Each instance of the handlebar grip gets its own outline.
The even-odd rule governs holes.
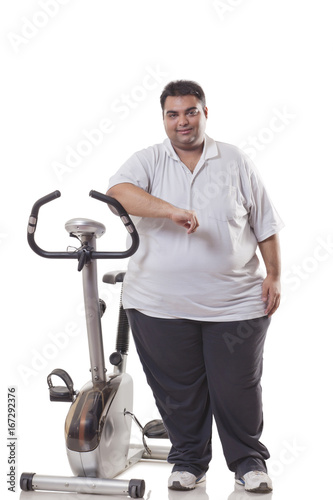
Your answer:
[[[139,236],[135,227],[130,217],[123,206],[122,206],[118,200],[107,195],[101,193],[94,190],[91,190],[89,194],[91,197],[103,202],[109,205],[113,209],[112,212],[119,216],[131,237],[132,243],[130,248],[126,251],[120,253],[118,252],[112,252],[112,257],[110,252],[94,252],[94,255],[100,258],[119,258],[120,254],[123,258],[128,257],[134,254],[138,248],[139,244]]]
[[[28,223],[28,235],[34,233],[36,229],[37,225],[38,215],[40,207],[47,203],[48,203],[61,196],[61,194],[59,190],[57,190],[47,195],[46,195],[35,202],[32,208]]]
[[[62,195],[61,194],[59,190],[57,190],[43,197],[36,201],[32,208],[31,216],[37,217],[40,207],[45,204],[52,201],[57,198],[58,198]]]
[[[60,197],[61,195],[60,191],[57,190],[47,195],[46,195],[35,202],[32,208],[31,214],[29,218],[28,225],[27,235],[28,243],[31,248],[34,252],[40,256],[48,258],[77,258],[76,254],[72,254],[67,252],[52,252],[46,251],[42,249],[36,244],[35,239],[35,233],[37,225],[39,211],[40,207]]]
[[[89,194],[91,197],[103,202],[107,203],[107,204],[112,206],[115,210],[115,212],[114,213],[120,217],[124,215],[128,215],[124,208],[116,199],[109,196],[101,193],[94,190],[91,190]]]

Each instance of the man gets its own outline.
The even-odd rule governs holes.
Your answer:
[[[110,180],[108,194],[118,200],[131,215],[140,217],[137,226],[141,243],[138,251],[130,260],[124,283],[123,303],[127,313],[139,356],[172,444],[168,460],[174,465],[168,484],[171,489],[188,490],[204,479],[211,459],[212,416],[214,416],[228,467],[234,472],[236,481],[248,491],[259,492],[271,491],[272,483],[267,473],[265,461],[269,456],[267,448],[259,441],[263,424],[261,390],[262,359],[266,332],[272,315],[280,304],[280,253],[277,233],[283,226],[251,161],[235,146],[214,141],[205,134],[208,112],[202,88],[194,82],[181,80],[167,84],[160,97],[167,140],[133,155]],[[262,273],[256,253],[258,245],[266,267],[266,278]]]

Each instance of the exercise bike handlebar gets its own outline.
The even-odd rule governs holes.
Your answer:
[[[131,238],[131,244],[130,248],[124,251],[114,251],[110,252],[100,251],[91,251],[90,256],[91,259],[120,259],[129,257],[135,253],[139,245],[139,236],[135,227],[130,217],[122,205],[117,200],[113,198],[93,190],[88,194],[92,197],[107,204],[111,207],[112,212],[119,216],[127,230]],[[37,224],[39,211],[42,206],[60,197],[61,195],[60,191],[57,190],[41,198],[34,203],[29,220],[27,234],[29,244],[32,250],[40,256],[47,258],[66,259],[75,259],[80,260],[80,258],[82,251],[78,250],[77,252],[52,252],[44,250],[38,246],[35,240],[35,235]]]

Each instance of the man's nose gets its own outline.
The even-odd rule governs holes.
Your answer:
[[[178,124],[179,126],[183,126],[188,124],[189,123],[188,118],[186,114],[181,114],[179,115]]]

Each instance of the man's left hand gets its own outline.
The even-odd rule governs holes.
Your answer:
[[[263,282],[262,289],[262,299],[266,304],[265,314],[270,317],[275,313],[278,308],[280,304],[281,290],[280,279],[273,276],[268,275]]]

